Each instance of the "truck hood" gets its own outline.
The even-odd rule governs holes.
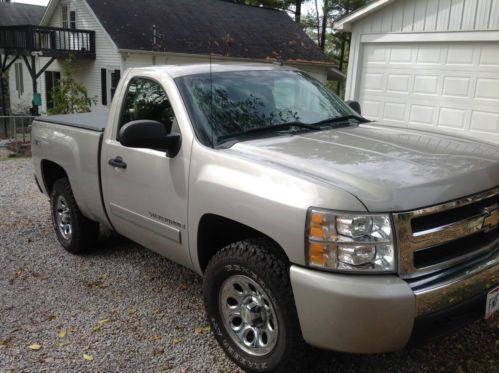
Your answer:
[[[416,209],[448,201],[489,189],[499,185],[499,147],[494,145],[468,139],[410,129],[368,124],[360,126],[294,135],[273,137],[237,143],[231,150],[242,156],[276,167],[285,168],[290,172],[322,181],[349,192],[355,196],[372,212],[392,212]]]

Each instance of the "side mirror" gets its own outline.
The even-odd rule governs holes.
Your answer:
[[[355,101],[346,101],[346,104],[352,109],[360,115],[361,115],[361,107],[359,102]]]
[[[181,135],[178,133],[174,133],[168,134],[166,130],[165,125],[160,122],[152,120],[136,120],[125,124],[120,130],[119,135],[119,140],[122,145],[126,147],[139,148],[147,148],[156,150],[165,151],[168,157],[173,158],[178,154],[181,144]]]

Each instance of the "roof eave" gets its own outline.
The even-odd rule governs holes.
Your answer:
[[[333,29],[338,31],[351,32],[353,24],[375,12],[389,5],[398,0],[378,0],[359,9],[345,16],[337,21],[333,22]]]
[[[170,56],[185,57],[191,57],[210,58],[210,54],[194,54],[175,52],[167,52],[155,51],[132,49],[118,49],[119,54],[137,54],[160,55]],[[236,61],[247,62],[272,63],[279,62],[280,60],[272,58],[259,59],[257,58],[250,58],[227,56],[216,54],[212,54],[211,57],[219,59]],[[324,67],[335,67],[335,64],[329,61],[320,61],[297,59],[287,59],[282,62],[295,65],[312,65]]]

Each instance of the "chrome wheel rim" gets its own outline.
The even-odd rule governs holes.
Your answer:
[[[266,291],[254,280],[244,275],[233,275],[225,280],[221,287],[219,298],[219,305],[224,325],[232,340],[244,351],[253,356],[263,356],[268,354],[275,348],[278,338],[278,321],[274,306]]]
[[[72,230],[71,211],[68,204],[66,200],[63,196],[58,196],[56,202],[56,207],[55,216],[56,224],[60,234],[64,239],[69,240],[72,234]]]

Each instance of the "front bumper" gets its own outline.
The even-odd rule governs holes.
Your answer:
[[[469,268],[437,280],[426,287],[416,289],[407,282],[394,275],[376,276],[337,274],[317,271],[296,266],[292,266],[290,270],[291,281],[303,336],[306,342],[320,348],[353,353],[376,353],[396,351],[406,346],[414,332],[419,320],[484,294],[487,290],[499,283],[499,254],[497,252]]]

